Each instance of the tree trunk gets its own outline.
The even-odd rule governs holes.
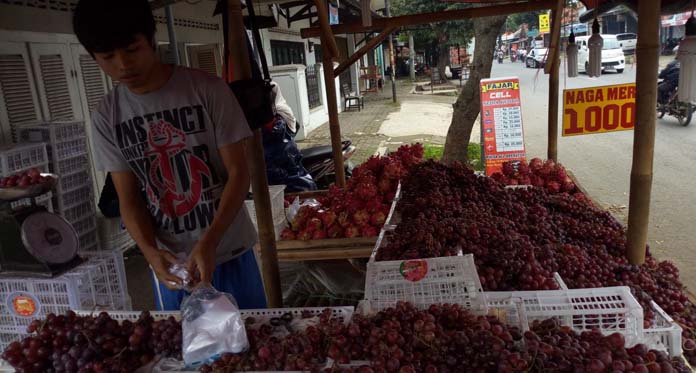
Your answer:
[[[439,33],[438,38],[439,45],[438,46],[438,52],[437,67],[439,76],[441,82],[448,80],[445,74],[446,67],[449,63],[449,48],[447,45],[449,38],[446,33]]]
[[[458,99],[453,105],[453,115],[446,139],[443,160],[447,162],[459,161],[463,163],[467,162],[467,151],[472,130],[480,111],[480,93],[479,84],[481,79],[489,78],[494,57],[493,52],[495,48],[497,37],[508,16],[494,16],[496,17],[478,18],[474,19],[475,46],[473,60],[469,78],[463,87]]]

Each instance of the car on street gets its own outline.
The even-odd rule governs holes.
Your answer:
[[[526,67],[531,68],[536,68],[543,67],[546,61],[548,50],[547,48],[534,48],[528,53],[526,57],[525,62]]]
[[[633,53],[635,50],[637,43],[637,35],[634,33],[619,33],[621,34],[616,34],[616,38],[619,42],[620,47],[623,49],[624,53],[628,52]]]
[[[621,74],[625,68],[625,58],[623,50],[619,43],[616,35],[606,34],[602,34],[603,44],[601,59],[602,71],[609,70],[613,70]],[[589,65],[589,54],[588,41],[591,36],[579,36],[575,38],[578,46],[578,72],[586,72]]]

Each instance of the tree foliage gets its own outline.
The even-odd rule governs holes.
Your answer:
[[[440,70],[441,76],[444,76],[444,67],[447,63],[449,58],[449,47],[458,45],[465,47],[474,35],[473,28],[473,24],[471,20],[459,20],[453,21],[434,23],[424,26],[418,26],[406,31],[401,35],[407,36],[410,32],[414,37],[415,46],[419,49],[429,49],[435,52],[439,55],[438,62],[438,70]],[[439,0],[394,0],[392,7],[392,14],[396,15],[417,14],[450,10],[461,9],[467,7],[467,4],[443,2]]]
[[[534,12],[521,13],[513,14],[508,17],[505,23],[504,27],[505,31],[512,32],[516,31],[522,24],[528,24],[529,29],[538,29],[539,24],[538,19],[539,14],[547,13],[545,11],[532,11]]]

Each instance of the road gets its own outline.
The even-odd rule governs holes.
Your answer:
[[[684,284],[691,289],[696,289],[696,232],[692,232],[696,216],[696,122],[687,127],[680,126],[674,118],[666,116],[662,119],[657,119],[649,239],[651,250],[658,258],[673,260],[679,267]],[[573,172],[592,197],[610,210],[625,223],[627,219],[633,136],[632,131],[559,138],[558,160]],[[548,98],[548,77],[540,70],[525,68],[523,64],[506,61],[502,64],[494,62],[492,77],[516,76],[520,78],[523,118],[528,158],[537,157],[546,158]],[[627,65],[623,74],[607,73],[598,78],[590,78],[584,75],[574,78],[566,78],[563,71],[560,80],[560,88],[575,88],[635,82],[635,66]]]

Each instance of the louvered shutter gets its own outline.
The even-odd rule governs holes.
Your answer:
[[[210,45],[190,46],[188,48],[190,64],[193,68],[196,68],[202,70],[214,75],[220,76],[221,70],[220,55],[218,47],[216,44],[208,44]]]
[[[51,120],[68,119],[83,119],[76,80],[76,74],[72,67],[72,60],[69,55],[65,44],[31,43],[32,60],[44,111],[46,117]]]
[[[0,42],[0,142],[11,142],[14,137],[14,127],[21,122],[41,119],[41,111],[33,82],[26,45],[22,43]]]
[[[158,47],[158,53],[160,57],[161,62],[169,64],[175,64],[175,58],[168,44],[159,44]]]
[[[71,46],[73,63],[76,68],[80,96],[82,105],[81,105],[87,126],[86,128],[90,145],[90,151],[93,152],[94,148],[91,143],[91,138],[92,127],[90,123],[91,119],[91,114],[96,108],[109,90],[107,77],[94,60],[82,46],[77,44],[72,44]],[[105,177],[105,173],[92,169],[95,191],[95,198],[99,196]]]

